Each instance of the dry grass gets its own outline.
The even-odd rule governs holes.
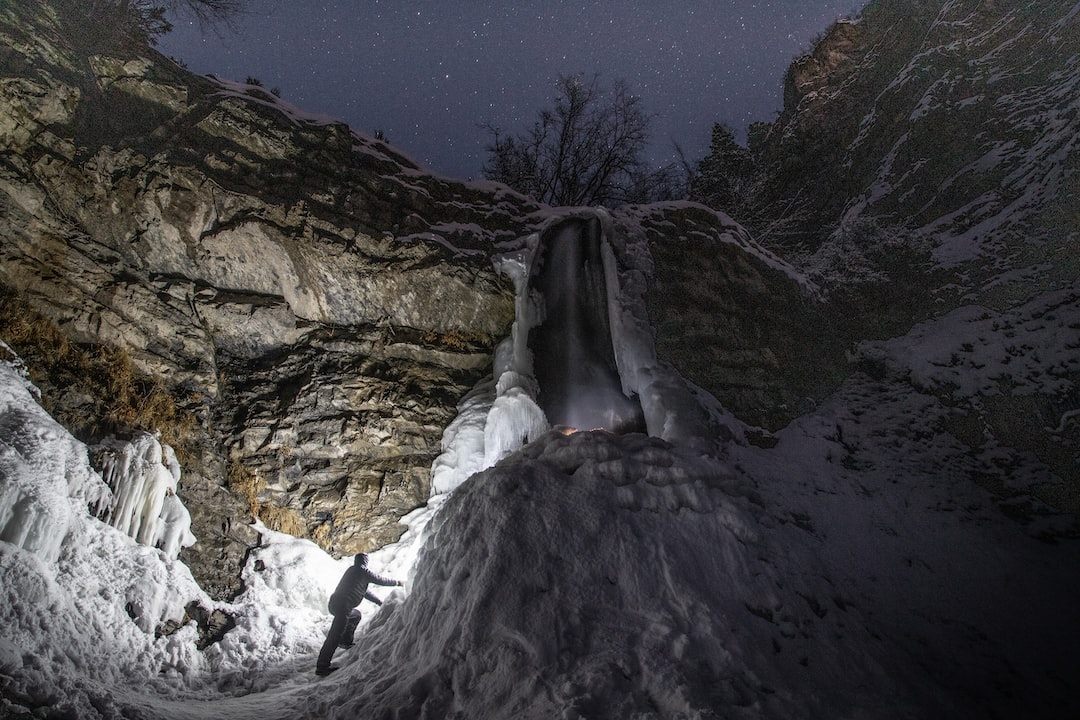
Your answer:
[[[306,537],[306,525],[299,513],[294,510],[260,502],[259,496],[266,487],[265,481],[238,461],[234,460],[228,464],[226,481],[229,490],[235,495],[247,502],[251,515],[262,522],[267,528],[297,537]]]
[[[95,438],[112,432],[136,430],[160,431],[164,442],[173,446],[182,460],[193,442],[195,416],[180,407],[176,395],[159,380],[138,371],[126,349],[77,343],[68,338],[53,320],[34,310],[24,299],[8,288],[0,288],[0,338],[9,344],[27,364],[32,380],[42,391],[42,403],[59,422],[75,434]]]
[[[326,548],[330,546],[330,523],[324,523],[315,527],[310,536],[310,539],[321,547]]]
[[[305,524],[298,512],[289,508],[284,508],[268,505],[260,506],[259,518],[269,529],[288,534],[294,537],[305,537],[307,533]]]
[[[426,345],[452,351],[470,351],[493,344],[492,339],[488,337],[474,334],[466,334],[456,329],[445,333],[440,333],[433,331],[425,331],[422,337],[422,342]]]
[[[260,505],[258,499],[259,494],[265,487],[265,481],[251,471],[238,461],[232,460],[228,465],[226,476],[227,487],[233,494],[247,502],[252,516],[258,518],[260,514]]]

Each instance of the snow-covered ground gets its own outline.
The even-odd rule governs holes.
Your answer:
[[[108,486],[87,462],[88,450],[42,411],[17,359],[0,362],[0,714],[88,718],[785,718],[1073,717],[1080,706],[1072,687],[1080,669],[1080,542],[1065,535],[1074,520],[1043,511],[1015,520],[973,478],[1010,487],[1058,481],[1035,457],[987,441],[973,449],[949,433],[950,421],[966,404],[1004,384],[1060,392],[1080,361],[1080,291],[1076,286],[1002,316],[970,308],[917,327],[905,339],[865,345],[859,353],[882,369],[880,376],[856,374],[816,410],[777,434],[774,448],[740,442],[742,427],[706,395],[683,384],[649,354],[634,293],[612,295],[615,354],[650,418],[650,435],[548,430],[532,410],[520,339],[530,321],[526,312],[496,359],[496,376],[465,399],[433,472],[433,501],[413,514],[403,541],[372,554],[375,571],[408,580],[404,590],[385,591],[382,609],[366,604],[357,645],[336,655],[342,669],[325,679],[314,676],[315,655],[329,624],[325,601],[351,559],[334,560],[311,543],[267,531],[244,571],[245,592],[230,604],[211,601],[169,551],[142,544],[94,515],[109,498]],[[232,615],[237,625],[201,651],[194,621],[161,635],[166,620],[181,621],[191,603]],[[722,426],[736,439],[708,443],[701,428]],[[634,249],[614,247],[627,261]]]

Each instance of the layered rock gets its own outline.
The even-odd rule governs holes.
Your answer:
[[[138,372],[164,383],[195,424],[180,437],[167,437],[181,452],[186,471],[180,492],[192,512],[199,543],[188,558],[209,590],[225,596],[236,589],[237,568],[257,536],[249,526],[252,513],[270,525],[316,539],[333,552],[350,553],[393,541],[401,531],[396,519],[427,500],[429,468],[458,400],[485,372],[494,343],[506,333],[513,314],[512,290],[494,274],[488,257],[496,242],[524,234],[522,220],[534,207],[512,193],[434,178],[382,143],[356,135],[342,124],[307,116],[259,89],[192,76],[145,47],[79,47],[77,30],[46,4],[4,9],[0,32],[4,36],[0,90],[0,213],[0,281],[79,344],[125,348]],[[77,388],[45,388],[55,407],[76,418],[88,399]]]
[[[848,371],[838,333],[831,328],[817,287],[794,270],[790,265],[757,244],[745,229],[726,215],[688,202],[628,208],[615,216],[624,233],[644,235],[651,256],[650,283],[646,298],[658,354],[676,366],[684,376],[705,388],[743,421],[768,430],[778,429],[813,407]]]

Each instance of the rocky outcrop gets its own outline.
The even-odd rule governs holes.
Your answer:
[[[1075,47],[1080,40],[1080,18],[1069,0],[1019,5],[962,0],[906,2],[874,0],[857,19],[836,23],[807,55],[794,61],[786,76],[784,112],[761,138],[760,154],[769,177],[768,195],[772,203],[790,203],[797,198],[804,214],[803,233],[796,239],[812,252],[838,228],[868,221],[907,228],[928,247],[934,267],[955,268],[964,265],[963,291],[982,285],[1001,272],[1003,258],[1011,269],[1055,258],[1055,252],[1039,247],[1046,240],[1073,242],[1059,232],[1065,207],[1076,190],[1078,138],[1080,134]],[[941,284],[957,282],[957,275],[942,276]]]
[[[785,109],[774,124],[756,129],[754,150],[764,177],[763,204],[791,210],[799,231],[769,247],[805,271],[828,294],[832,315],[863,370],[933,393],[950,409],[952,431],[976,453],[1001,445],[1034,455],[1045,465],[1042,477],[1064,484],[1018,501],[1016,488],[988,487],[1014,505],[1037,507],[1043,502],[1075,513],[1080,429],[1074,419],[1080,396],[1076,364],[1047,359],[1075,355],[1080,339],[1074,320],[1080,291],[1076,259],[1080,251],[1080,225],[1074,207],[1080,184],[1080,15],[1073,0],[1015,4],[969,0],[873,1],[854,19],[837,23],[786,74]],[[927,364],[941,372],[988,376],[982,387],[949,379],[926,382]],[[1045,335],[1060,322],[1052,344]],[[968,362],[976,350],[987,356]],[[882,345],[858,341],[881,338]]]
[[[838,332],[831,328],[817,289],[778,257],[762,249],[743,228],[726,215],[688,202],[626,208],[615,217],[623,233],[644,235],[653,264],[646,301],[659,355],[676,366],[685,377],[706,389],[744,422],[775,431],[814,406],[849,372]]]
[[[489,258],[496,242],[524,234],[523,220],[535,206],[503,189],[460,184],[429,175],[384,144],[352,133],[345,125],[308,116],[258,88],[195,77],[144,47],[81,47],[77,30],[45,3],[3,9],[0,87],[0,281],[33,311],[55,321],[66,337],[84,346],[123,347],[138,374],[166,385],[188,422],[161,430],[185,463],[181,495],[191,511],[198,544],[186,558],[209,591],[225,596],[237,589],[237,568],[257,536],[249,527],[252,513],[271,527],[314,538],[333,552],[350,553],[393,541],[401,531],[395,520],[428,499],[428,472],[458,400],[487,371],[494,343],[507,332],[513,313],[512,287],[496,277]],[[85,417],[82,434],[95,432],[88,398],[75,387],[48,387],[43,390],[69,418]]]

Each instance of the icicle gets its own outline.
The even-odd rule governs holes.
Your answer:
[[[101,516],[104,521],[143,544],[159,547],[171,557],[176,557],[181,548],[194,544],[195,539],[190,530],[190,515],[175,493],[180,477],[180,468],[172,448],[159,442],[157,434],[140,433],[129,442],[110,440],[99,446],[102,475],[113,492],[113,502]]]

